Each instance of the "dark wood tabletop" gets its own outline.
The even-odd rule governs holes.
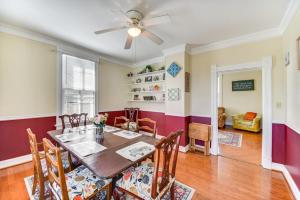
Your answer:
[[[95,129],[90,129],[85,133],[81,133],[85,136],[79,139],[67,142],[63,142],[56,137],[56,135],[63,134],[63,130],[53,130],[47,132],[50,137],[54,140],[63,148],[67,150],[74,156],[80,160],[80,162],[88,168],[98,176],[102,178],[112,178],[119,174],[126,169],[134,165],[144,159],[150,155],[146,155],[139,160],[133,162],[133,161],[127,159],[116,153],[116,151],[130,145],[142,141],[154,145],[158,140],[152,137],[144,135],[137,137],[133,139],[128,139],[112,134],[118,131],[110,132],[104,132],[104,139],[102,140],[96,139],[95,133]],[[71,145],[77,143],[84,142],[86,141],[95,141],[100,144],[108,148],[100,152],[83,157],[74,151],[70,146]]]

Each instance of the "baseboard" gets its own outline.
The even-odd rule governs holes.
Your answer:
[[[30,154],[26,155],[10,159],[6,160],[0,161],[0,169],[1,169],[17,165],[22,164],[28,162],[30,162],[32,160],[32,156],[33,155]]]
[[[272,169],[274,170],[281,171],[283,174],[289,185],[290,189],[291,189],[294,196],[296,200],[300,200],[300,192],[296,184],[291,176],[289,172],[285,166],[286,165],[276,163],[272,163]]]

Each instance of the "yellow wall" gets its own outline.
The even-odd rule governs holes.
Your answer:
[[[300,65],[300,61],[298,64],[296,49],[296,40],[300,35],[300,10],[299,8],[296,14],[289,25],[287,29],[283,35],[283,54],[289,51],[290,53],[290,65],[286,67],[287,78],[286,79],[286,87],[287,109],[287,115],[286,120],[288,125],[300,133],[300,70],[297,69],[297,65]]]
[[[126,76],[130,69],[131,68],[112,63],[104,60],[100,62],[99,75],[99,82],[100,86],[99,88],[100,92],[99,99],[99,107],[100,111],[111,111],[122,110],[127,107],[128,93],[127,77]]]
[[[221,95],[222,101],[222,105],[225,109],[227,116],[226,122],[230,124],[232,121],[231,115],[242,114],[248,112],[255,112],[261,114],[262,112],[262,75],[261,70],[257,70],[253,71],[241,72],[231,73],[227,73],[222,76],[222,91]],[[245,80],[249,80],[254,78],[254,90],[250,91],[232,91],[232,81]]]
[[[197,54],[191,56],[191,107],[191,115],[210,116],[211,88],[211,65],[215,64],[220,65],[227,65],[251,62],[260,60],[266,56],[272,56],[273,60],[272,80],[273,114],[273,121],[278,121],[283,122],[285,119],[285,69],[283,61],[284,61],[282,51],[282,41],[281,37],[236,46],[228,48]]]
[[[57,51],[55,46],[1,32],[0,35],[0,117],[4,118],[11,117],[18,117],[53,115],[60,112],[58,110],[58,93],[59,89],[58,80]],[[129,71],[129,67],[118,65],[105,61],[101,61],[99,69],[99,111],[106,111],[122,109],[127,106],[127,82],[126,75]]]
[[[56,65],[57,59],[55,50],[57,48],[54,46],[4,33],[0,33],[0,117],[9,116],[47,115],[56,113],[57,105],[57,100],[56,96],[57,90],[57,69]]]

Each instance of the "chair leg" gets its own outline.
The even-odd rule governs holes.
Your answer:
[[[170,199],[173,200],[175,199],[175,194],[174,187],[174,183],[173,183],[170,189]]]
[[[110,183],[107,187],[107,198],[106,199],[110,200],[112,195],[112,183]]]
[[[38,177],[36,170],[34,166],[34,177],[32,189],[32,195],[35,193],[37,184],[37,175]]]
[[[40,188],[39,195],[39,200],[44,200],[45,193],[44,188],[45,188],[44,185],[44,180],[39,180],[39,190]]]

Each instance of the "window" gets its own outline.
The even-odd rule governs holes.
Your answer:
[[[96,66],[95,62],[87,60],[64,54],[62,54],[62,104],[61,102],[62,108],[62,114],[84,113],[88,113],[90,117],[95,115],[96,90],[95,89],[96,84],[95,75],[95,71]]]

